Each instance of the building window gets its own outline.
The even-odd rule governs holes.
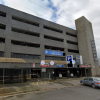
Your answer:
[[[66,32],[66,36],[67,35],[74,37],[77,37],[77,35],[70,33]]]
[[[0,51],[0,57],[4,57],[4,52]]]
[[[18,17],[14,16],[12,16],[12,19],[18,21],[32,25],[39,27],[39,23],[34,22],[29,20]]]
[[[64,48],[62,48],[50,46],[45,45],[45,49],[53,50],[60,51],[64,51]]]
[[[54,37],[46,35],[44,35],[44,38],[57,41],[62,42],[63,42],[63,39],[61,39]]]
[[[19,41],[11,40],[11,44],[18,45],[31,47],[40,48],[40,44],[29,43],[27,42]]]
[[[52,60],[65,61],[66,60],[65,57],[59,57],[49,56],[45,56],[45,59],[48,60]]]
[[[60,33],[64,32],[63,31],[58,29],[52,28],[54,27],[44,26],[44,28],[49,30],[54,31]]]
[[[78,50],[68,49],[68,52],[76,53],[80,53],[79,52]]]
[[[12,31],[15,32],[16,32],[29,35],[39,37],[41,35],[38,33],[29,31],[17,28],[14,28],[13,26]]]
[[[0,37],[0,43],[5,43],[5,38]]]
[[[6,29],[6,25],[0,23],[0,29]]]
[[[78,43],[76,42],[71,41],[67,40],[68,45],[69,44],[78,45]]]
[[[38,55],[26,54],[15,53],[11,53],[11,58],[20,58],[33,59],[40,59],[40,55]]]
[[[6,13],[1,11],[0,12],[0,16],[5,17],[6,17]]]

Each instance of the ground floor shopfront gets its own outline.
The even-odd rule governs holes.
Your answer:
[[[77,77],[82,77],[87,76],[85,77],[90,76],[91,76],[91,68],[40,68],[38,69],[30,69],[32,70],[31,73],[32,77],[30,78],[41,78],[39,77],[43,78],[47,78],[51,77],[52,79],[52,76],[57,77],[55,78],[68,77],[74,77],[72,78]],[[42,69],[45,69],[45,72],[42,72]]]
[[[49,78],[51,79],[56,78],[60,78],[67,77],[65,78],[71,77],[73,78],[78,77],[91,76],[91,68],[86,68],[88,69],[84,68],[45,68],[45,70],[47,71],[43,72],[42,71],[43,68],[1,68],[0,71],[0,83],[3,84],[9,83],[22,82],[26,82],[32,79],[37,78]]]
[[[44,66],[40,67],[42,66],[38,63],[34,65],[36,66],[33,66],[33,63],[0,63],[0,83],[3,84],[17,82],[26,82],[32,79],[37,78],[47,78],[51,79],[55,77],[56,78],[71,77],[75,78],[73,77],[78,77],[91,76],[91,68],[84,68],[78,67],[76,64],[76,67],[70,67],[66,64],[63,64],[63,67],[62,65],[58,66],[58,64],[50,65],[47,67],[42,67]]]

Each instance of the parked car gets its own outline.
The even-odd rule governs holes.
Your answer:
[[[92,88],[96,88],[99,87],[100,89],[100,78],[98,77],[89,77],[87,78],[86,78],[82,80],[80,80],[81,85],[88,85],[94,87]]]

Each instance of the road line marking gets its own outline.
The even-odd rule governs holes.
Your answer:
[[[38,82],[35,84],[38,85]]]
[[[50,83],[49,80],[48,83]]]
[[[47,84],[45,80],[44,83],[45,84]]]
[[[34,85],[34,82],[31,84]]]

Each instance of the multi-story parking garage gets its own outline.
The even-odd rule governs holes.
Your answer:
[[[49,74],[53,73],[55,77],[64,77],[71,76],[71,73],[73,77],[77,76],[77,70],[79,74],[79,76],[95,76],[100,75],[99,67],[97,57],[95,46],[93,49],[92,46],[91,42],[94,38],[93,35],[92,26],[90,22],[84,17],[79,18],[75,21],[76,25],[76,30],[60,25],[54,23],[37,17],[5,6],[1,5],[0,6],[0,81],[1,83],[5,83],[15,81],[24,81],[21,79],[27,80],[36,77],[49,77]],[[82,55],[83,61],[83,65],[74,65],[77,67],[70,66],[67,64],[66,59],[66,55],[73,55],[73,59],[76,60],[75,57],[77,54]],[[41,66],[41,60],[44,60],[46,64]],[[50,65],[50,61],[54,61],[54,65]],[[91,66],[88,68],[84,66],[86,66]],[[95,52],[95,58],[93,57]]]

